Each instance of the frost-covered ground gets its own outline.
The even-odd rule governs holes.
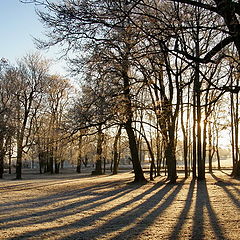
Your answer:
[[[160,177],[144,185],[131,184],[133,177],[132,173],[127,172],[116,175],[91,176],[87,174],[78,175],[74,173],[68,173],[57,175],[37,175],[29,174],[23,175],[24,179],[19,181],[7,179],[0,181],[0,239],[84,239],[88,240],[99,239],[173,239],[208,239],[240,239],[240,181],[232,179],[223,172],[216,171],[213,176],[208,174],[206,182],[192,181],[189,177],[186,181],[180,174],[176,185],[166,184],[164,177]]]

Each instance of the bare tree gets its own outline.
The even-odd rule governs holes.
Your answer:
[[[41,100],[43,95],[43,91],[46,84],[47,75],[48,67],[48,62],[40,57],[38,54],[27,55],[18,62],[18,66],[15,74],[11,76],[11,78],[14,88],[12,93],[16,100],[16,131],[17,151],[16,174],[16,179],[21,179],[22,159],[23,152],[24,148],[28,145],[29,138],[32,130],[32,121],[36,114],[40,106]]]
[[[132,46],[132,40],[128,31],[130,30],[127,22],[118,23],[118,14],[116,10],[116,6],[114,2],[104,1],[89,1],[87,5],[84,1],[72,1],[67,3],[63,1],[58,3],[52,3],[46,2],[42,3],[51,11],[49,13],[45,12],[38,12],[44,24],[52,26],[53,33],[59,36],[57,42],[55,38],[56,37],[50,38],[48,42],[41,42],[41,46],[51,46],[60,43],[66,44],[67,51],[69,50],[76,51],[85,47],[96,46],[95,42],[106,47],[108,44],[113,51],[109,51],[117,64],[118,68],[117,69],[115,64],[112,68],[118,75],[118,79],[122,82],[122,93],[124,105],[124,115],[125,121],[124,125],[129,138],[129,142],[135,174],[135,181],[145,181],[140,164],[135,136],[132,127],[132,118],[131,87],[131,80],[130,73],[131,65],[130,61]],[[52,13],[59,13],[60,15],[55,19],[52,18]],[[100,69],[98,74],[102,76],[102,72]],[[122,0],[122,7],[126,7]],[[92,49],[96,52],[96,48],[92,48]],[[63,14],[65,18],[60,17]],[[61,29],[57,27],[62,25]],[[75,9],[73,14],[72,9]],[[73,63],[76,63],[73,58]],[[115,27],[117,23],[118,27]],[[78,25],[77,30],[76,25]],[[105,75],[105,80],[107,79]]]
[[[5,59],[1,59],[0,64],[0,178],[4,177],[3,176],[4,168],[4,159],[6,155],[7,151],[9,151],[9,146],[12,138],[14,134],[15,127],[14,126],[14,121],[12,121],[14,105],[14,99],[11,93],[12,91],[12,86],[11,79],[8,77],[13,74],[12,68]]]

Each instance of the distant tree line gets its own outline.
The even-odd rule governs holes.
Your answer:
[[[16,178],[20,179],[21,175],[23,155],[32,152],[39,155],[40,165],[40,170],[44,166],[48,171],[53,172],[53,160],[55,164],[55,171],[58,171],[61,160],[61,155],[64,150],[63,147],[64,141],[58,142],[59,138],[63,139],[65,134],[64,123],[65,121],[64,116],[68,102],[69,90],[71,86],[68,80],[61,77],[49,74],[49,62],[37,54],[29,54],[19,60],[17,66],[12,66],[4,59],[1,60],[0,85],[1,90],[0,97],[0,125],[1,129],[0,142],[0,178],[2,178],[4,169],[4,158],[8,157],[9,172],[11,173],[11,158],[14,151],[16,156]]]

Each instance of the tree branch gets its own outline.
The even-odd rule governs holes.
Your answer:
[[[219,13],[217,8],[212,6],[208,4],[205,4],[203,3],[190,0],[168,0],[174,2],[183,3],[194,6],[206,9],[207,10],[217,13]]]
[[[213,56],[214,56],[221,50],[226,46],[234,41],[234,40],[233,36],[229,36],[227,37],[220,42],[214,47],[205,55],[204,60],[209,61],[210,61]]]

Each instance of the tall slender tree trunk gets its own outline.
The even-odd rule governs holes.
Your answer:
[[[211,105],[208,105],[209,96],[210,86],[208,83],[206,94],[205,92],[205,102],[204,113],[205,117],[203,125],[203,141],[202,158],[205,166],[207,154],[207,139],[211,138],[211,136],[209,136],[210,132],[209,133],[210,129],[208,129],[210,126],[211,125],[207,123],[209,122],[208,120],[211,110]],[[209,152],[210,150],[210,145],[209,146]],[[209,139],[209,144],[210,144],[210,140]],[[209,161],[209,165],[210,167],[210,163]]]
[[[207,121],[205,118],[203,128],[203,134],[202,149],[202,160],[205,166],[206,159],[206,157],[207,151],[206,153],[207,149]]]
[[[186,121],[185,121],[184,120],[184,116],[183,99],[183,95],[181,90],[181,92],[181,123],[181,127],[183,135],[183,152],[184,168],[185,178],[189,177],[188,176],[188,134],[186,129],[188,129],[189,113],[189,108],[188,106],[187,113],[187,117]],[[186,122],[186,126],[185,128],[185,123]],[[189,96],[189,93],[188,94]]]
[[[146,135],[142,122],[141,124],[141,128],[143,131],[144,132],[140,133],[141,135],[144,139],[146,144],[147,144],[149,154],[151,159],[150,164],[150,180],[153,181],[154,179],[154,175],[156,178],[156,173],[155,158],[152,148],[152,143],[151,145],[146,136]],[[150,138],[152,141],[151,132],[150,134]]]
[[[165,153],[166,157],[167,166],[168,172],[168,179],[169,179],[171,183],[175,183],[177,178],[176,163],[175,146],[175,138],[174,134],[175,130],[175,126],[174,124],[171,126],[169,126],[169,138],[167,144]]]
[[[193,94],[193,123],[192,138],[193,136],[192,145],[192,169],[193,179],[196,179],[197,176],[196,171],[197,155],[196,138],[196,102],[195,91]]]
[[[11,168],[12,152],[12,137],[11,135],[7,137],[7,140],[5,146],[6,146],[6,150],[8,153],[8,173],[11,174]]]
[[[128,137],[130,150],[131,154],[131,158],[133,166],[134,173],[135,175],[134,182],[145,182],[146,180],[143,174],[143,171],[140,162],[137,145],[136,139],[132,126],[132,122],[133,121],[129,120],[125,123],[125,127]]]
[[[13,154],[9,153],[8,158],[8,173],[11,174],[12,172],[12,155]]]
[[[208,125],[208,154],[209,168],[209,172],[212,173],[212,135],[211,122],[209,122]]]
[[[16,179],[21,179],[22,177],[22,162],[23,146],[23,142],[25,130],[27,122],[29,111],[27,110],[25,110],[24,117],[22,124],[22,125],[17,126],[19,127],[17,134],[17,152],[16,169]],[[18,109],[18,119],[20,119],[20,109]]]
[[[58,174],[60,173],[60,162],[57,161],[55,157],[55,173]]]
[[[16,169],[16,179],[21,179],[22,177],[22,161],[23,145],[23,133],[21,132],[18,139],[17,140],[17,154]]]
[[[235,123],[235,145],[236,161],[235,172],[234,176],[236,177],[240,177],[240,167],[239,150],[239,92],[235,94],[236,96],[236,106]],[[237,81],[237,85],[239,85],[239,78]]]
[[[198,173],[198,179],[201,180],[205,179],[205,163],[203,162],[202,155],[202,141],[201,122],[201,91],[200,72],[200,63],[196,61],[195,66],[195,71],[194,86],[194,90],[196,98],[196,107],[197,127],[197,153]],[[199,34],[200,28],[199,24],[200,20],[200,11],[197,7],[196,25],[195,40],[195,53],[197,58],[200,57],[200,45]]]
[[[128,136],[129,146],[131,154],[131,158],[133,166],[134,172],[134,182],[146,182],[140,162],[139,154],[137,144],[136,138],[132,125],[132,120],[133,116],[131,99],[130,92],[130,80],[128,75],[129,67],[129,63],[128,59],[129,51],[128,47],[126,47],[126,53],[124,59],[123,57],[122,69],[122,73],[124,89],[123,94],[124,92],[125,104],[125,114],[127,121],[126,119],[125,126],[124,124]]]
[[[5,130],[1,130],[0,135],[0,179],[4,178],[3,177],[4,169],[4,157],[5,153],[4,146],[4,133],[3,131]],[[0,114],[0,123],[3,123],[4,121],[4,114]]]
[[[231,132],[232,138],[232,154],[233,166],[233,170],[231,175],[235,177],[240,177],[240,168],[239,149],[239,145],[238,147],[239,142],[238,137],[239,139],[239,113],[238,115],[239,107],[239,93],[238,93],[234,95],[234,93],[231,93],[231,126],[232,134]]]
[[[84,137],[80,134],[79,138],[78,141],[79,139],[78,144],[78,148],[79,154],[78,152],[77,166],[77,170],[76,168],[77,173],[81,173],[81,166],[82,160],[81,162],[82,156],[82,137]]]
[[[214,128],[215,126],[216,138],[215,148],[216,150],[215,149],[217,157],[218,170],[221,170],[220,156],[219,151],[219,130],[217,126],[217,124],[215,121]]]
[[[200,87],[200,83],[198,79],[197,83],[198,87],[197,85],[197,153],[198,171],[198,179],[201,180],[205,179],[205,164],[202,157],[202,139],[201,122],[201,110]]]
[[[118,154],[119,156],[118,152],[119,152],[117,148],[118,142],[120,138],[121,134],[121,130],[122,126],[120,125],[114,140],[113,149],[113,174],[117,174],[118,170],[119,160]]]
[[[49,155],[49,161],[50,173],[53,174],[54,172],[54,165],[53,167],[54,161],[54,153],[52,145],[51,148]]]
[[[1,136],[0,141],[0,179],[4,178],[3,177],[4,169],[4,156],[3,143],[3,139]]]
[[[157,140],[156,144],[157,152],[156,159],[157,157],[157,176],[161,176],[160,175],[162,160],[162,146],[163,142],[160,142],[160,135],[158,127],[157,128],[157,137],[156,142]]]
[[[99,125],[98,128],[98,135],[97,144],[96,161],[95,170],[91,173],[94,175],[99,175],[103,174],[102,167],[102,150],[103,138],[102,125]]]

